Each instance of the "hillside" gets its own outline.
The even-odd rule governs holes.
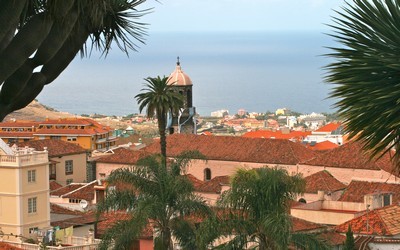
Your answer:
[[[64,118],[71,117],[75,117],[75,115],[65,112],[60,112],[54,109],[47,107],[44,105],[39,103],[39,102],[35,100],[32,102],[26,107],[22,109],[16,111],[8,115],[4,120],[5,121],[11,120],[13,119],[20,120],[24,120],[41,121],[46,119],[47,118],[51,119]]]

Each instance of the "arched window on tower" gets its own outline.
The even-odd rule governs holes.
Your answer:
[[[209,168],[205,168],[207,169],[204,169],[204,180],[207,181],[211,180],[211,170]]]

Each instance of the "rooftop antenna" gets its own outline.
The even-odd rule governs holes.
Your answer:
[[[177,60],[177,65],[180,66],[180,62],[179,59],[180,59],[178,55]]]

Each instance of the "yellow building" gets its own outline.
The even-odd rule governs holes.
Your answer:
[[[26,121],[18,121],[4,122],[0,123],[0,136],[6,143],[11,144],[18,142],[33,140],[52,139],[66,141],[77,144],[84,148],[89,150],[102,149],[107,149],[115,145],[117,140],[117,137],[113,135],[113,131],[110,127],[101,125],[101,124],[91,119],[85,118],[65,118],[63,119],[56,119],[52,120],[48,119],[40,122]]]
[[[29,234],[35,230],[49,228],[50,226],[49,186],[48,154],[47,151],[36,151],[31,148],[19,148],[15,147],[11,148],[0,139],[0,174],[2,179],[0,183],[0,223],[1,231],[6,235],[16,235],[29,238]],[[8,240],[18,240],[18,238],[9,236]]]

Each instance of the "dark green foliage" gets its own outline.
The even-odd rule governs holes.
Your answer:
[[[344,248],[344,250],[354,250],[355,248],[355,243],[353,233],[351,229],[351,227],[349,223],[348,230],[346,233],[346,238]]]
[[[302,193],[305,187],[305,182],[299,175],[289,176],[285,170],[276,168],[259,168],[261,169],[244,170],[240,170],[235,174],[231,180],[231,189],[225,192],[221,197],[219,204],[222,211],[217,219],[218,223],[213,224],[219,226],[213,229],[218,231],[220,235],[230,236],[229,235],[235,236],[228,242],[218,247],[224,249],[242,249],[245,247],[256,247],[261,250],[270,249],[287,249],[290,244],[294,244],[305,249],[326,249],[326,246],[312,235],[299,235],[292,232],[292,223],[289,213],[289,203],[295,198],[296,194]]]
[[[161,162],[162,156],[150,156],[139,161],[135,167],[115,170],[110,175],[108,179],[109,185],[122,184],[127,187],[125,190],[118,188],[108,193],[104,202],[98,205],[98,214],[108,211],[126,211],[130,215],[130,219],[125,221],[121,221],[111,228],[107,230],[103,238],[101,249],[105,249],[113,243],[114,249],[129,249],[135,239],[139,237],[148,224],[156,229],[157,235],[154,239],[155,245],[155,249],[172,249],[172,244],[171,237],[174,236],[182,246],[193,247],[196,245],[196,227],[194,223],[187,219],[193,214],[200,217],[210,215],[211,211],[201,198],[193,194],[193,188],[192,184],[186,176],[180,175],[180,169],[184,169],[189,162],[187,157],[192,153],[187,153],[179,157],[176,162],[172,162],[167,169]]]
[[[354,0],[337,12],[338,16],[333,19],[335,23],[332,27],[335,32],[330,35],[343,46],[331,48],[331,53],[326,55],[336,60],[327,66],[328,75],[326,77],[327,82],[335,84],[330,96],[337,99],[336,105],[340,116],[346,124],[345,129],[351,137],[364,143],[364,149],[371,152],[372,157],[379,157],[387,152],[391,151],[396,170],[400,171],[400,136],[400,100],[400,63],[399,59],[400,43],[400,2],[396,0],[374,0],[370,1]]]
[[[168,85],[168,77],[165,76],[162,78],[158,76],[154,78],[150,77],[145,79],[145,87],[140,94],[136,95],[135,97],[139,105],[139,111],[141,112],[146,108],[146,114],[148,118],[152,118],[156,116],[158,123],[158,127],[160,135],[160,140],[161,154],[166,160],[166,127],[167,117],[168,113],[176,113],[179,109],[183,107],[183,97],[177,93],[172,90],[172,85]]]
[[[136,8],[147,0],[65,0],[61,1],[51,0],[0,0],[0,19],[0,70],[0,122],[8,114],[27,105],[40,93],[44,86],[55,80],[74,58],[80,50],[84,56],[86,52],[86,44],[88,39],[91,49],[96,48],[106,55],[111,48],[111,44],[115,42],[120,49],[126,53],[130,50],[136,50],[136,45],[132,42],[132,38],[138,42],[143,42],[145,24],[136,21],[147,11],[141,11]],[[41,70],[36,70],[41,66]]]

